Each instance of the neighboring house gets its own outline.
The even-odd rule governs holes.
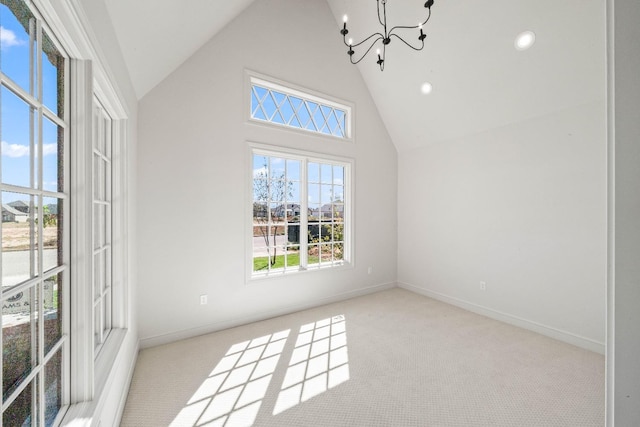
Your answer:
[[[253,207],[253,217],[256,218],[266,218],[267,216],[267,205],[264,203],[254,202]]]
[[[344,216],[344,204],[338,204],[334,205],[330,204],[324,204],[319,209],[320,213],[323,218],[331,218],[334,210],[337,214],[336,216],[343,218]],[[317,208],[314,213],[314,216],[320,216]]]
[[[300,215],[300,204],[295,204],[289,203],[291,204],[281,205],[277,206],[273,213],[276,217],[280,218],[296,216]]]
[[[29,215],[26,213],[18,210],[14,208],[8,204],[2,204],[2,223],[9,222],[16,222],[20,223],[27,222]]]
[[[15,201],[8,203],[9,206],[18,211],[28,214],[29,212],[30,207],[29,203],[21,200],[17,200],[19,201]]]

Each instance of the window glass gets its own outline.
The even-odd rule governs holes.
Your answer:
[[[254,153],[252,172],[253,181],[252,220],[252,270],[255,275],[277,274],[304,269],[342,264],[345,259],[344,249],[345,237],[345,184],[344,180],[346,164],[324,163],[302,157],[294,158],[266,153]],[[300,198],[304,188],[307,195],[307,200]]]
[[[5,0],[0,3],[0,70],[22,88],[26,93],[35,93],[30,88],[30,67],[32,63],[30,59],[30,45],[35,42],[36,35],[35,30],[35,18],[27,6],[23,2],[17,1],[11,1],[11,9],[4,3],[8,2]]]

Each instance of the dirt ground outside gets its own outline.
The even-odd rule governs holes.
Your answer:
[[[2,225],[2,251],[21,251],[28,250],[30,245],[30,236],[31,228],[29,223],[22,223],[4,222]],[[45,249],[56,248],[58,240],[58,226],[46,226],[43,231],[43,245]],[[34,237],[37,237],[37,225],[34,228]]]

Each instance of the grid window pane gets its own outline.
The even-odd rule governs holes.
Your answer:
[[[62,337],[62,318],[63,314],[62,310],[63,276],[64,272],[59,274],[52,276],[45,280],[44,285],[43,303],[44,305],[44,347],[46,355]]]
[[[26,5],[19,3],[11,8],[19,9],[16,14],[4,4],[0,4],[0,18],[3,29],[2,33],[2,51],[0,57],[0,69],[23,89],[30,93],[30,67],[31,63],[30,56],[30,47],[32,36],[35,41],[35,18]]]
[[[63,117],[64,111],[64,71],[65,59],[46,32],[47,31],[43,31],[43,50],[42,55],[43,79],[42,83],[43,93],[43,104],[59,117]]]
[[[3,426],[37,426],[37,420],[38,408],[36,399],[33,397],[38,395],[37,390],[37,381],[33,380],[19,395],[5,411],[2,416]]]
[[[36,170],[35,163],[36,158],[34,141],[36,129],[33,125],[33,109],[24,101],[7,88],[3,86],[0,90],[0,97],[2,104],[0,118],[2,125],[0,129],[1,143],[0,151],[1,157],[2,183],[30,188],[34,186],[36,178],[35,174]]]
[[[61,191],[63,183],[61,173],[63,166],[62,162],[63,160],[64,132],[62,127],[58,126],[47,118],[43,118],[43,141],[42,152],[43,156],[42,163],[42,189],[49,191]]]
[[[58,413],[60,410],[62,403],[62,351],[57,351],[55,355],[48,362],[45,367],[45,391],[45,426],[52,426]]]
[[[59,219],[62,209],[63,203],[62,199],[50,198],[43,198],[42,232],[43,240],[43,271],[47,271],[62,264],[63,244],[63,230],[62,223]]]
[[[38,274],[38,258],[37,244],[38,240],[37,211],[33,196],[18,193],[2,192],[1,197],[2,203],[2,285],[4,289],[21,283],[34,277]]]
[[[3,367],[3,400],[5,400],[17,389],[32,370],[36,361],[37,347],[33,345],[37,337],[37,305],[36,288],[31,288],[8,297],[3,301],[2,321]]]

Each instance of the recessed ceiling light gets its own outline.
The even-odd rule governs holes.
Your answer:
[[[524,31],[517,36],[515,42],[515,46],[517,50],[525,50],[531,47],[535,42],[535,33],[531,31]]]
[[[426,82],[422,84],[421,89],[422,93],[426,95],[431,93],[433,89],[431,84],[428,82]]]

